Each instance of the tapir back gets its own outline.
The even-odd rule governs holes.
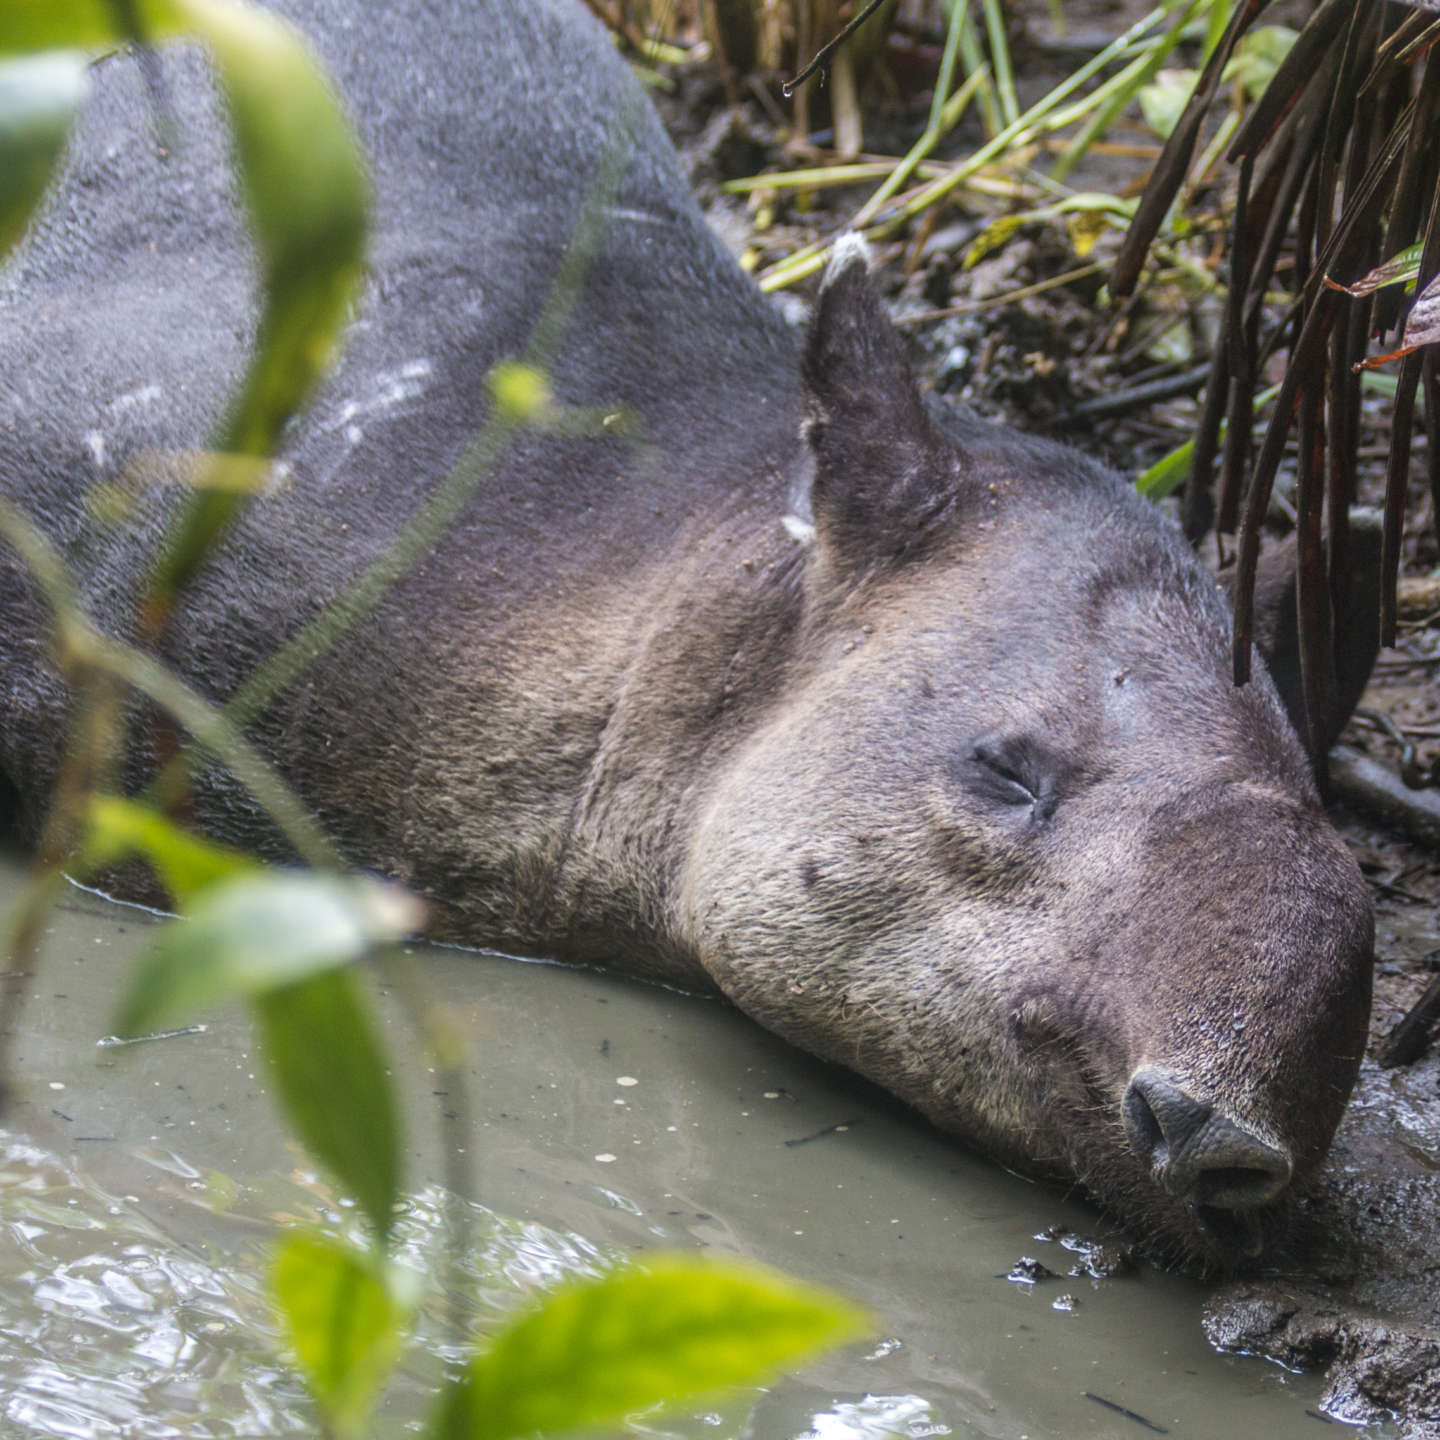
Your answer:
[[[374,163],[375,196],[370,283],[336,372],[284,446],[287,486],[255,504],[172,628],[169,658],[220,699],[384,550],[469,447],[487,416],[486,371],[522,351],[550,291],[632,77],[598,24],[575,0],[488,0],[447,6],[296,0],[277,6],[313,41]],[[552,375],[561,402],[632,407],[644,424],[648,450],[614,439],[520,439],[448,537],[371,618],[261,724],[277,759],[346,748],[341,771],[307,777],[314,803],[346,832],[388,837],[356,857],[376,865],[404,850],[400,800],[418,762],[403,750],[434,728],[437,679],[452,667],[491,668],[472,640],[478,628],[512,659],[539,634],[526,618],[538,605],[553,622],[573,589],[603,571],[617,606],[626,573],[668,545],[695,513],[746,505],[792,463],[798,419],[792,337],[705,226],[651,106],[639,104],[626,176]],[[98,66],[62,188],[5,277],[0,365],[0,487],[36,514],[67,550],[101,623],[126,631],[144,566],[175,487],[148,496],[138,524],[108,530],[87,519],[81,499],[93,483],[115,479],[138,451],[204,448],[253,340],[255,275],[237,208],[220,105],[198,51],[165,47],[161,99],[174,114],[175,153],[163,152],[154,101],[132,56],[115,56]],[[27,799],[45,792],[59,727],[39,721],[62,702],[28,646],[0,655],[6,694],[28,697],[0,737],[0,763]],[[0,593],[5,634],[35,633],[43,615],[17,567]],[[239,792],[225,792],[235,839],[263,838]],[[361,756],[373,763],[365,787],[352,780]]]

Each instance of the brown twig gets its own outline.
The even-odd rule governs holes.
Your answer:
[[[844,27],[837,36],[819,50],[811,60],[789,81],[782,85],[782,92],[788,99],[797,87],[810,77],[822,63],[860,28],[881,6],[886,0],[870,0],[861,13]]]
[[[1377,1055],[1377,1062],[1382,1069],[1412,1064],[1423,1056],[1428,1046],[1430,1029],[1440,1017],[1440,976],[1436,976],[1414,1006],[1385,1038]]]

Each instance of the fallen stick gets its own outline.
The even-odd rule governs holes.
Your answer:
[[[1410,1011],[1386,1036],[1377,1056],[1377,1062],[1382,1069],[1412,1064],[1423,1056],[1428,1046],[1430,1028],[1440,1017],[1440,976],[1436,976]]]
[[[1330,789],[1335,797],[1360,814],[1398,830],[1417,843],[1440,849],[1440,793],[1433,789],[1411,790],[1406,788],[1398,775],[1382,764],[1348,746],[1337,746],[1329,754]]]

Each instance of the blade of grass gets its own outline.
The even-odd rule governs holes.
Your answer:
[[[1122,74],[1125,83],[1117,84],[1112,94],[1092,116],[1080,133],[1057,159],[1050,171],[1050,179],[1058,183],[1065,180],[1094,143],[1101,139],[1142,86],[1149,84],[1178,43],[1185,28],[1194,17],[1203,0],[1190,0],[1189,4],[1166,35],[1148,55],[1134,62]],[[1223,6],[1224,0],[1213,0],[1212,8]]]
[[[896,172],[900,162],[884,160],[754,175],[722,183],[721,192],[729,194],[744,194],[763,189],[788,190],[815,190],[842,187],[875,180],[885,181]],[[922,178],[937,178],[948,171],[948,166],[922,165],[917,166]]]
[[[1011,59],[1000,0],[981,0],[985,16],[992,61],[1002,116],[1006,125],[1013,125],[1018,121],[1020,113],[1015,89]]]
[[[1196,443],[1192,439],[1173,450],[1141,474],[1134,482],[1137,493],[1151,500],[1159,500],[1171,494],[1184,483],[1189,473]],[[1280,392],[1277,384],[1257,394],[1252,403],[1257,414]],[[1222,420],[1220,430],[1222,438],[1227,425]]]
[[[900,188],[945,134],[956,125],[975,94],[988,77],[988,69],[982,68],[969,77],[948,103],[942,106],[926,132],[850,223],[853,228],[862,228],[869,220]]]
[[[980,82],[980,103],[987,136],[994,137],[1002,127],[994,88],[990,78],[990,67],[983,54],[973,17],[969,10],[969,0],[951,0],[951,4],[958,10],[960,17],[960,51],[962,64],[968,79],[981,73],[985,78]]]
[[[927,132],[938,129],[949,98],[957,59],[964,20],[968,12],[966,3],[955,3],[950,14],[945,47],[933,97]]]
[[[1206,63],[1195,88],[1156,165],[1135,216],[1122,241],[1109,281],[1112,299],[1129,299],[1133,294],[1153,240],[1170,212],[1174,200],[1189,171],[1190,163],[1210,105],[1221,82],[1224,68],[1237,41],[1264,7],[1268,0],[1240,0],[1221,40]]]
[[[928,184],[897,205],[895,211],[867,232],[867,238],[876,238],[942,200],[972,176],[1011,149],[1019,148],[1039,132],[1040,122],[1052,116],[1064,101],[1173,11],[1173,3],[1157,7],[1071,75],[1022,116],[936,182]],[[759,280],[760,289],[769,294],[822,269],[833,235],[815,243],[766,272]],[[1109,96],[1111,81],[1083,101],[1078,114],[1083,114]],[[1070,123],[1078,116],[1074,109],[1064,123]],[[854,229],[848,224],[840,234]]]
[[[1211,0],[1207,22],[1206,33],[1201,55],[1202,68],[1221,40],[1230,21],[1232,8],[1228,0]]]

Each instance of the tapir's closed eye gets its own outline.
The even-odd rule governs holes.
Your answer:
[[[1023,740],[1005,741],[982,739],[969,748],[956,768],[958,775],[967,792],[982,801],[1031,810],[1030,818],[1038,821],[1048,818],[1054,807],[1054,784],[1047,768],[1040,764],[1037,749]]]

